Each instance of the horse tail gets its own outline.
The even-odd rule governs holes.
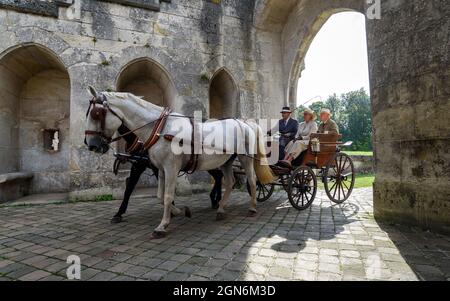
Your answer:
[[[265,185],[271,183],[275,181],[275,177],[269,164],[266,154],[264,141],[264,135],[262,130],[260,126],[256,125],[255,129],[257,146],[256,153],[256,157],[254,161],[254,167],[256,175],[260,183]]]

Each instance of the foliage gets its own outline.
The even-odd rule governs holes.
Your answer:
[[[98,195],[100,196],[96,196],[94,201],[97,202],[101,202],[112,201],[113,199],[113,195]]]
[[[336,121],[343,136],[345,141],[353,141],[353,145],[350,150],[361,151],[370,151],[373,149],[372,140],[372,123],[371,104],[370,97],[364,89],[356,90],[341,95],[340,97],[335,94],[330,96],[325,102],[321,101],[315,102],[309,106],[318,116],[322,108],[327,108],[331,110],[333,114],[332,119]]]

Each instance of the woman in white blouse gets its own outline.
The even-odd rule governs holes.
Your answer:
[[[318,127],[315,121],[315,113],[309,109],[305,109],[303,113],[305,121],[300,124],[296,135],[296,139],[288,144],[285,150],[287,156],[279,163],[282,165],[292,167],[292,161],[296,159],[303,151],[307,150],[309,143],[310,135],[318,132]]]

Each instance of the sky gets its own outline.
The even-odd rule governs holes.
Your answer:
[[[333,15],[324,25],[314,39],[307,53],[305,60],[305,69],[302,73],[298,85],[298,105],[307,103],[309,105],[315,101],[326,100],[328,96],[335,93],[339,95],[348,92],[364,87],[369,94],[369,82],[365,19],[365,15],[354,12],[344,12]]]

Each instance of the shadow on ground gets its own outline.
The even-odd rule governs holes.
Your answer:
[[[156,199],[133,199],[122,224],[110,225],[110,219],[115,213],[120,202],[106,202],[44,205],[0,208],[0,280],[66,280],[67,258],[70,254],[80,256],[82,267],[82,280],[415,280],[420,279],[431,280],[448,278],[449,257],[448,238],[414,230],[402,229],[395,226],[380,226],[375,222],[372,212],[372,191],[368,189],[356,189],[348,202],[341,205],[332,204],[321,190],[316,200],[308,210],[300,212],[290,206],[284,192],[276,193],[269,201],[258,205],[259,213],[255,218],[246,217],[249,197],[246,193],[234,192],[229,206],[227,220],[215,222],[215,211],[209,208],[210,201],[207,194],[176,198],[177,206],[190,206],[193,214],[192,219],[178,217],[173,219],[169,229],[168,237],[158,240],[151,240],[152,231],[159,223],[162,216],[162,207]]]
[[[417,228],[401,225],[379,223],[381,228],[387,233],[394,244],[405,261],[414,272],[420,280],[431,281],[450,281],[450,237],[434,233]]]

